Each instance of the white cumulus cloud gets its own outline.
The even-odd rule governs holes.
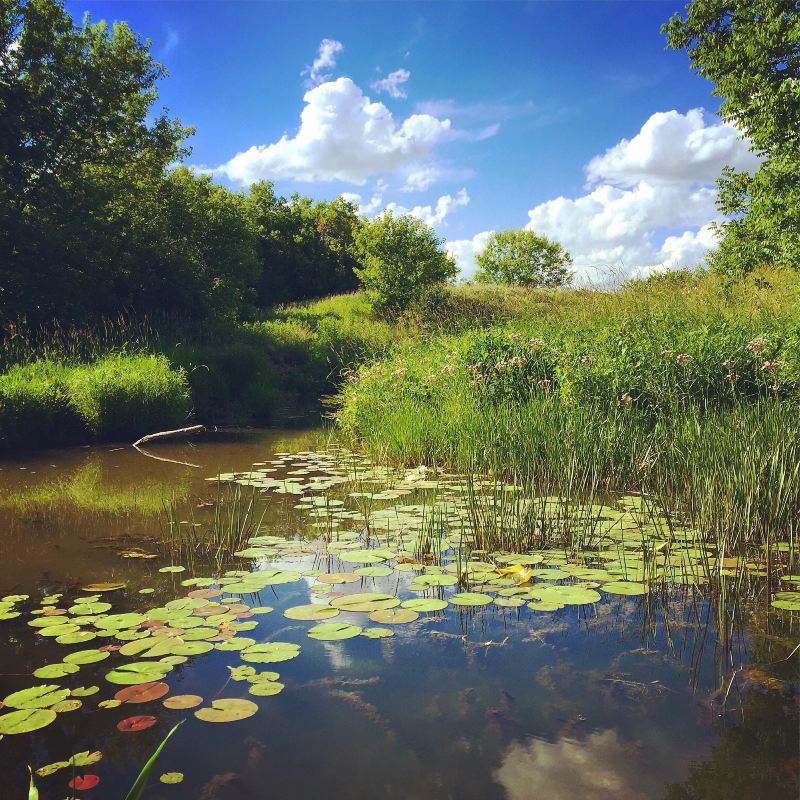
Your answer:
[[[260,179],[288,179],[300,181],[340,181],[363,185],[370,176],[399,169],[412,164],[424,163],[435,145],[447,137],[451,121],[426,114],[413,114],[401,122],[396,120],[386,106],[378,102],[372,102],[350,78],[342,77],[321,84],[306,92],[298,132],[292,137],[285,135],[273,144],[254,146],[236,155],[215,170],[230,180],[244,185]]]
[[[401,68],[388,74],[387,77],[375,81],[370,85],[374,90],[380,92],[386,92],[391,97],[395,99],[407,98],[407,94],[403,85],[408,81],[411,75],[410,71]]]
[[[459,271],[459,277],[467,280],[472,278],[477,270],[477,265],[475,261],[475,255],[484,249],[493,231],[485,231],[477,234],[470,239],[448,241],[445,246],[445,250],[454,258]]]
[[[736,128],[726,123],[705,123],[701,109],[694,109],[684,114],[674,111],[653,114],[632,139],[626,139],[590,161],[586,169],[590,184],[588,194],[575,198],[559,197],[540,204],[529,211],[528,228],[557,240],[572,253],[578,278],[601,280],[611,272],[621,275],[643,275],[654,271],[698,264],[716,245],[716,236],[711,223],[719,219],[714,182],[725,164],[751,170],[756,164],[756,159]]]
[[[336,40],[326,38],[321,41],[318,51],[318,54],[310,66],[307,66],[301,73],[301,75],[307,75],[306,87],[311,88],[320,84],[326,81],[331,77],[329,72],[326,71],[335,68],[337,55],[343,51],[344,47],[342,43]]]
[[[409,209],[396,203],[392,202],[387,205],[385,210],[396,215],[410,214],[431,226],[437,226],[444,222],[445,218],[461,207],[468,205],[470,199],[466,189],[462,188],[456,195],[447,194],[439,197],[434,205],[419,205]]]
[[[590,182],[606,181],[625,186],[633,186],[640,181],[674,183],[713,183],[726,165],[745,170],[753,170],[758,164],[756,156],[749,150],[738,129],[727,123],[705,125],[702,109],[693,109],[682,115],[675,110],[655,113],[645,122],[638,134],[631,139],[624,139],[601,155],[592,159],[586,168]]]

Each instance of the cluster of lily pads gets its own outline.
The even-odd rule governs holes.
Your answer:
[[[177,665],[217,650],[241,662],[229,665],[230,680],[251,698],[273,697],[285,689],[280,673],[252,666],[285,662],[300,655],[301,645],[257,636],[259,618],[275,610],[259,603],[261,591],[295,583],[307,589],[309,602],[284,608],[283,618],[311,623],[306,632],[310,640],[333,642],[356,638],[379,639],[394,636],[395,628],[454,607],[474,612],[486,607],[546,613],[598,603],[606,596],[644,596],[659,582],[703,585],[712,570],[733,574],[744,565],[752,574],[766,574],[762,561],[718,558],[699,542],[697,532],[660,524],[656,514],[643,515],[641,498],[623,497],[603,505],[567,503],[563,498],[522,498],[518,489],[476,476],[434,475],[423,469],[400,471],[374,465],[361,456],[336,448],[322,453],[281,454],[242,473],[229,473],[210,479],[237,483],[268,493],[298,496],[295,506],[306,528],[284,534],[260,532],[234,555],[248,567],[180,580],[185,593],[159,607],[114,610],[113,599],[123,583],[89,584],[73,595],[48,594],[30,607],[28,594],[0,598],[0,621],[23,619],[35,634],[71,649],[60,660],[39,666],[32,675],[44,682],[16,691],[2,699],[0,737],[36,731],[88,705],[105,710],[158,701],[166,711],[191,711],[196,719],[210,723],[228,723],[254,716],[259,704],[241,695],[205,700],[199,695],[170,695],[169,674]],[[593,519],[592,535],[579,549],[558,539],[520,553],[509,548],[481,549],[484,525],[502,541],[505,528],[530,519],[523,512],[533,506],[544,508],[561,531],[579,519]],[[88,765],[95,754],[79,754],[38,769],[40,777]],[[118,731],[133,734],[157,723],[153,714],[136,714],[115,720]],[[121,687],[109,698],[99,686],[80,680],[83,669],[103,663],[103,686]],[[773,608],[800,611],[800,590],[776,593]],[[183,565],[167,565],[158,572],[179,576],[186,571]],[[162,782],[179,783],[181,773],[167,773]],[[783,579],[795,588],[800,576],[786,575]],[[154,589],[140,588],[140,605]]]

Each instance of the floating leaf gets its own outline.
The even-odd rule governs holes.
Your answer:
[[[50,709],[41,708],[19,710],[0,715],[0,734],[11,735],[31,732],[43,728],[55,721],[57,714]]]
[[[423,613],[439,611],[445,609],[448,605],[447,601],[435,598],[416,598],[402,602],[400,607]]]
[[[181,783],[184,779],[184,774],[180,772],[168,772],[162,774],[159,779],[161,783],[170,785],[177,784]]]
[[[373,639],[388,638],[394,636],[394,631],[388,628],[378,627],[370,627],[363,630],[361,635],[367,638]]]
[[[155,662],[137,662],[121,665],[107,674],[105,679],[112,683],[124,685],[134,685],[160,681],[172,667],[160,661]]]
[[[406,608],[396,608],[392,609],[383,609],[370,613],[369,617],[372,621],[383,624],[404,624],[412,622],[418,619],[419,615],[416,611]]]
[[[68,761],[59,761],[41,767],[35,770],[36,774],[41,777],[47,777],[71,765]]]
[[[118,730],[125,732],[137,732],[152,727],[156,722],[156,717],[148,715],[138,715],[124,719],[117,723]]]
[[[349,639],[359,635],[362,631],[362,627],[343,623],[322,623],[312,626],[308,631],[308,637],[322,641],[333,641]]]
[[[491,603],[493,598],[489,595],[484,593],[466,592],[454,594],[448,598],[453,605],[468,606],[482,606]]]
[[[126,584],[122,583],[117,583],[107,582],[105,583],[95,583],[82,587],[82,591],[97,592],[107,592],[119,590],[125,588]]]
[[[71,690],[71,696],[76,697],[86,697],[91,696],[99,692],[99,686],[90,686],[88,687],[78,687]]]
[[[220,699],[212,701],[211,707],[201,708],[194,712],[195,717],[205,722],[224,723],[237,721],[251,717],[259,710],[256,703],[243,699],[232,699]]]
[[[38,678],[43,679],[52,679],[61,678],[79,671],[79,666],[67,663],[57,663],[43,666],[33,671],[33,675]]]
[[[325,620],[339,615],[340,610],[329,605],[323,604],[309,604],[305,605],[296,606],[285,609],[283,613],[286,618],[297,620]]]
[[[396,596],[382,593],[356,593],[339,597],[331,601],[330,605],[341,610],[351,612],[370,612],[395,607],[400,605],[400,600]]]
[[[203,698],[201,696],[189,694],[185,694],[183,695],[177,695],[166,698],[163,702],[164,707],[173,710],[183,710],[193,708],[199,705],[203,702]]]
[[[83,751],[72,756],[67,763],[72,766],[79,767],[85,767],[97,763],[102,759],[102,755],[101,751]]]
[[[264,697],[276,695],[284,689],[284,684],[274,681],[259,681],[251,685],[249,689],[249,694],[256,696]]]
[[[116,692],[115,698],[123,703],[141,703],[153,701],[165,696],[169,691],[169,685],[163,682],[152,682],[148,683],[129,686]]]
[[[70,694],[70,690],[62,688],[57,685],[41,685],[18,691],[11,694],[4,698],[3,705],[18,709],[34,709],[47,708],[67,698]]]
[[[109,651],[93,650],[90,649],[73,652],[64,657],[63,661],[68,664],[85,665],[102,661],[110,656]]]
[[[91,774],[83,774],[75,777],[68,782],[68,788],[78,791],[84,791],[89,790],[97,786],[100,782],[99,776]]]
[[[69,698],[53,705],[51,709],[58,713],[64,713],[77,710],[82,707],[82,701],[79,699],[75,699]]]
[[[280,662],[292,659],[298,656],[300,652],[300,647],[294,643],[276,642],[257,644],[241,652],[241,656],[242,660],[254,663],[269,663]]]
[[[185,571],[187,567],[178,565],[174,565],[172,566],[167,566],[163,567],[158,570],[161,573],[180,573]]]

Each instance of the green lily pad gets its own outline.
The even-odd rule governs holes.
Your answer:
[[[15,711],[0,715],[0,735],[11,735],[31,732],[45,727],[55,721],[57,717],[56,712],[46,708],[35,708]]]
[[[107,651],[87,649],[71,653],[63,658],[64,663],[79,665],[85,665],[102,661],[109,657],[110,653]]]
[[[210,708],[208,707],[201,708],[194,712],[196,718],[206,722],[223,723],[238,721],[253,716],[258,710],[258,706],[254,702],[243,699],[232,698],[213,700]]]
[[[184,779],[184,774],[180,772],[168,772],[162,774],[159,779],[161,783],[169,785],[180,784]]]
[[[378,593],[357,593],[338,597],[331,601],[330,605],[341,610],[351,612],[369,612],[396,607],[402,602],[393,595]]]
[[[468,592],[462,592],[451,595],[449,599],[452,604],[462,606],[468,606],[473,607],[486,605],[492,602],[493,598],[489,595],[484,593]]]
[[[448,605],[447,601],[436,598],[416,598],[404,601],[400,604],[402,608],[424,613],[439,611],[445,609]]]
[[[406,624],[415,621],[419,618],[419,614],[415,611],[407,608],[395,608],[393,609],[383,609],[376,611],[370,613],[369,618],[373,621],[382,624]]]
[[[388,628],[380,627],[368,627],[362,631],[361,635],[367,638],[374,639],[388,638],[395,635],[394,631]]]
[[[54,664],[46,665],[34,670],[33,675],[38,678],[43,679],[52,679],[61,678],[79,671],[79,666],[74,664],[64,663],[58,663]]]
[[[300,648],[297,644],[282,642],[265,643],[257,644],[241,652],[241,656],[242,660],[253,663],[276,663],[292,659],[298,656],[300,652]]]
[[[325,620],[339,615],[340,610],[329,605],[321,604],[309,604],[305,605],[296,606],[285,609],[283,613],[286,618],[297,620]]]
[[[135,685],[143,683],[158,682],[170,671],[171,666],[160,661],[152,662],[137,662],[121,665],[107,674],[106,678],[109,682],[120,685]]]
[[[264,697],[276,695],[284,689],[284,684],[274,681],[258,681],[250,686],[248,693],[254,696]]]
[[[63,700],[70,695],[70,690],[62,688],[57,685],[52,684],[33,687],[15,692],[4,698],[3,705],[18,709],[28,709],[47,708]]]
[[[349,639],[359,635],[362,631],[362,627],[344,623],[321,623],[310,628],[308,632],[308,637],[322,641],[333,641]]]
[[[600,588],[605,592],[611,594],[615,594],[629,596],[638,596],[648,594],[648,587],[641,583],[625,581],[611,581],[603,584]]]

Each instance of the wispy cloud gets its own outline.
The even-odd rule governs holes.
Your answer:
[[[407,94],[403,86],[409,79],[411,75],[410,71],[401,68],[390,73],[385,78],[374,81],[371,86],[375,91],[382,92],[386,92],[391,97],[395,99],[407,98]]]
[[[177,48],[180,43],[180,36],[177,30],[169,26],[166,26],[166,37],[162,49],[162,54],[164,55],[168,54]]]
[[[337,55],[343,51],[344,47],[342,43],[336,40],[325,38],[320,44],[318,50],[318,54],[310,66],[305,67],[301,74],[308,76],[305,82],[306,88],[312,88],[328,80],[331,76],[330,72],[336,65],[336,61]]]

